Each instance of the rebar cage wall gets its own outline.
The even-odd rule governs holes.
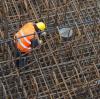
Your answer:
[[[100,77],[100,37],[100,9],[98,5],[100,3],[95,0],[4,0],[0,0],[0,22],[1,20],[0,27],[1,25],[0,32],[0,99],[99,99],[100,97],[100,81],[99,83]],[[20,54],[20,57],[16,57],[16,48],[14,47],[13,38],[14,34],[26,23],[30,21],[41,21],[42,19],[47,25],[48,35],[44,39],[44,43],[40,49],[34,49],[28,55]],[[59,34],[55,26],[64,26],[72,28],[74,34],[72,39],[69,41],[65,41],[63,43],[60,39]],[[19,69],[16,65],[16,60],[22,60],[23,58],[26,59],[23,67],[21,61]]]

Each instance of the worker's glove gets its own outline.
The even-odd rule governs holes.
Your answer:
[[[44,43],[42,42],[44,41],[40,40],[38,41],[39,45],[42,45]]]

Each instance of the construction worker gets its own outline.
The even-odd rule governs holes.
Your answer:
[[[41,22],[36,23],[30,22],[28,23],[26,23],[14,36],[15,40],[16,38],[15,42],[16,46],[19,51],[23,53],[27,53],[31,51],[32,50],[32,46],[36,47],[37,46],[40,44],[42,43],[40,42],[42,42],[39,38],[42,33],[42,30],[43,32],[46,28],[46,27],[45,23]]]
[[[45,23],[41,22],[36,23],[30,22],[28,23],[26,23],[14,36],[15,41],[14,42],[17,48],[16,53],[16,58],[19,57],[21,58],[18,60],[17,59],[15,63],[17,67],[21,67],[26,65],[27,63],[28,57],[27,59],[27,55],[30,51],[31,53],[32,47],[36,47],[40,45],[41,45],[42,41],[40,39],[40,35],[42,35],[44,33],[45,36],[45,32],[41,32],[43,31],[47,28],[46,27]],[[25,53],[27,54],[24,54]]]

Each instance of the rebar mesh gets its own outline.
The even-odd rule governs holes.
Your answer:
[[[98,5],[100,0],[42,0],[1,0],[0,3],[0,42],[0,99],[100,99],[100,84],[99,82],[100,78],[100,40],[100,9]],[[20,53],[20,57],[16,57],[16,48],[14,45],[13,37],[16,32],[27,22],[31,21],[35,22],[40,20],[44,21],[47,25],[47,31],[48,29],[47,35],[44,39],[44,43],[40,49],[33,49],[31,53],[25,55]],[[59,34],[56,28],[58,26],[64,26],[72,28],[74,34],[70,41],[61,41]],[[24,60],[24,65],[20,62],[20,66],[19,69],[16,65],[17,60]]]

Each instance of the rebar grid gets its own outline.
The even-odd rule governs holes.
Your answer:
[[[1,19],[0,42],[0,95],[0,99],[100,99],[100,85],[98,81],[100,80],[100,49],[99,51],[100,45],[100,10],[95,0],[4,0],[6,1],[1,0],[0,6],[3,11],[0,10]],[[16,48],[14,47],[13,38],[14,33],[16,33],[22,25],[29,21],[39,21],[42,20],[47,23],[48,29],[48,35],[44,39],[44,43],[40,49],[33,49],[32,52],[27,55],[20,54],[20,57],[16,57]],[[73,29],[74,34],[71,40],[62,42],[60,39],[59,34],[55,26],[61,26],[64,25]],[[16,60],[21,60],[23,57],[28,59],[25,62],[25,66],[22,66],[18,69],[16,65]],[[11,39],[11,44],[9,45],[8,43]]]

